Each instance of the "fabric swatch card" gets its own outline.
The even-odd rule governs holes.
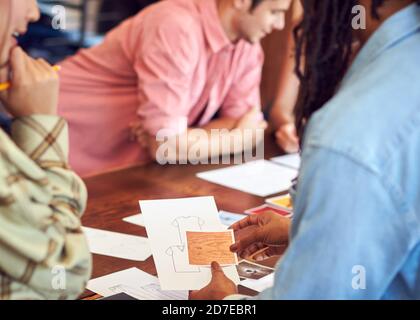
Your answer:
[[[237,255],[231,252],[229,248],[235,242],[233,230],[222,232],[202,232],[188,231],[186,232],[188,247],[189,264],[193,265],[210,266],[213,261],[217,261],[221,266],[234,265],[238,264]]]

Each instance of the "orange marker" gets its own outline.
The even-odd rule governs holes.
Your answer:
[[[0,83],[0,92],[3,91],[5,91],[9,89],[11,85],[10,82],[6,82],[4,83]],[[57,72],[61,70],[61,67],[57,65],[55,65],[54,67],[53,65],[53,70],[57,71]]]

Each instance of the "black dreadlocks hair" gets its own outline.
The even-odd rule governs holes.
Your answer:
[[[294,31],[296,46],[296,71],[301,83],[299,98],[295,111],[297,132],[302,142],[305,125],[313,113],[320,109],[335,93],[348,68],[351,59],[353,38],[351,22],[353,17],[352,8],[358,4],[358,0],[302,0],[304,11],[304,18]],[[379,19],[378,8],[383,4],[384,0],[372,0],[372,17]],[[420,0],[417,1],[420,6]]]

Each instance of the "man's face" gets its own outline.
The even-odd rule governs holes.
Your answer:
[[[285,12],[289,9],[292,0],[264,0],[258,4],[255,8],[251,10],[252,0],[247,0],[246,3],[247,8],[243,8],[246,10],[241,10],[238,16],[238,30],[241,38],[251,43],[256,43],[274,30],[282,30],[285,26]]]

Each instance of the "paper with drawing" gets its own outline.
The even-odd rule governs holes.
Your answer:
[[[201,266],[191,265],[188,260],[188,251],[186,231],[225,231],[226,227],[221,224],[218,215],[218,211],[213,197],[197,197],[195,198],[190,198],[167,200],[156,200],[140,201],[140,206],[143,216],[154,260],[157,270],[162,290],[197,290],[202,288],[207,285],[211,278],[211,269],[207,266]],[[223,267],[226,275],[236,283],[239,283],[239,277],[235,266]]]

